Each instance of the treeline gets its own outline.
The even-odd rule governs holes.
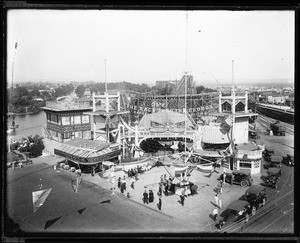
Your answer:
[[[47,87],[42,84],[33,84],[32,86],[28,85],[22,86],[17,85],[14,89],[8,89],[7,98],[8,96],[8,112],[17,113],[34,112],[38,112],[42,106],[46,106],[46,101],[51,101],[56,100],[57,97],[69,95],[74,89],[72,84],[63,85],[56,88],[52,90],[46,90]],[[40,100],[35,98],[42,98]],[[27,106],[27,111],[26,109]]]
[[[124,81],[123,82],[109,83],[107,85],[107,89],[110,90],[131,90],[137,92],[144,93],[152,91],[156,91],[157,96],[158,95],[169,95],[171,94],[174,87],[173,85],[167,85],[169,86],[163,88],[159,88],[156,86],[149,87],[146,83],[140,84],[136,84]],[[89,84],[87,85],[81,84],[76,87],[75,93],[76,93],[78,97],[82,97],[86,89],[90,89],[91,94],[94,92],[100,94],[104,94],[105,90],[105,83],[95,83],[93,84]],[[198,94],[203,93],[216,92],[217,90],[209,88],[207,88],[203,86],[196,86],[196,93]]]
[[[107,83],[107,89],[110,90],[130,90],[143,93],[148,92],[152,90],[155,90],[155,87],[150,88],[147,84],[136,84],[124,81],[123,82]],[[75,91],[78,97],[82,97],[84,93],[87,88],[90,89],[91,93],[95,92],[96,93],[100,94],[104,94],[105,90],[105,84],[106,83],[102,82],[101,83],[97,83],[85,85],[82,84],[78,85]]]

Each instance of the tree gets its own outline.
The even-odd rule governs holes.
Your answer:
[[[78,97],[82,97],[85,91],[85,86],[81,84],[82,85],[78,85],[76,88],[75,93],[76,93]]]
[[[17,149],[21,152],[29,152],[29,157],[36,157],[42,155],[42,153],[45,147],[43,143],[43,137],[38,135],[33,136],[28,136],[27,138],[23,138],[23,146],[21,146]]]

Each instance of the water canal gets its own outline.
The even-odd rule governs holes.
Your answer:
[[[14,131],[9,134],[7,134],[7,140],[9,143],[12,139],[14,140],[18,139],[32,135],[37,135],[44,136],[45,132],[43,127],[47,126],[46,125],[46,117],[45,112],[41,111],[39,112],[34,114],[18,116],[15,117],[15,124],[20,126]]]

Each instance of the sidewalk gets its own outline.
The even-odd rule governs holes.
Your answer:
[[[195,183],[198,187],[196,194],[185,197],[184,207],[181,205],[179,196],[170,192],[168,197],[163,194],[162,199],[162,204],[161,213],[168,215],[171,219],[176,221],[179,220],[190,226],[191,229],[196,228],[202,232],[212,232],[217,231],[216,224],[209,216],[214,208],[214,199],[215,193],[213,189],[217,187],[218,181],[217,179],[224,169],[218,167],[215,172],[209,178],[209,174],[194,170],[191,174],[196,181]],[[150,170],[145,172],[139,176],[139,180],[135,182],[134,190],[130,187],[131,179],[122,171],[115,172],[116,177],[115,190],[115,195],[126,198],[127,192],[130,194],[130,199],[153,210],[159,211],[157,206],[158,200],[158,183],[160,180],[160,176],[166,174],[169,179],[169,175],[165,168],[163,167],[155,167]],[[238,185],[233,185],[225,184],[223,188],[223,193],[219,197],[222,201],[222,208],[218,210],[220,214],[234,199],[237,199],[244,194],[248,187],[244,188]],[[109,180],[103,179],[97,173],[93,176],[90,174],[82,174],[83,179],[108,190],[112,191],[112,185]],[[144,204],[142,199],[145,189],[148,193],[150,188],[154,194],[154,203]],[[123,178],[124,174],[126,177],[126,190],[123,195],[117,185],[118,176],[119,177]],[[254,177],[254,184],[260,183],[260,175]],[[173,173],[174,167],[171,166],[166,168]]]

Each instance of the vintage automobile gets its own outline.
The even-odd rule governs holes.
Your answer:
[[[250,215],[254,215],[256,213],[256,209],[253,208],[255,207],[251,207],[251,204],[244,200],[241,200],[237,199],[239,200],[235,200],[229,204],[229,205],[220,215],[222,219],[220,219],[224,222],[226,222],[226,226],[227,225],[231,223],[239,221],[247,217],[249,218]]]
[[[281,168],[282,157],[273,155],[272,157],[271,155],[270,162],[270,167]]]
[[[288,154],[286,155],[288,156],[284,157],[283,156],[282,163],[288,166],[294,166],[294,157]]]
[[[266,189],[264,186],[260,185],[252,185],[245,193],[245,194],[239,199],[244,200],[251,204],[252,210],[252,215],[254,215],[255,214],[257,209],[264,206],[266,203]]]
[[[249,186],[251,186],[253,182],[253,178],[252,178],[250,173],[249,171],[241,170],[233,170],[233,172],[231,173],[225,173],[225,182],[230,183],[231,183],[232,180],[232,184],[238,184],[244,187]],[[224,174],[222,174],[219,178],[219,180],[223,180]]]
[[[263,186],[267,186],[272,187],[276,189],[277,189],[279,183],[281,179],[281,170],[282,169],[278,168],[270,167],[267,172],[268,176],[267,176],[263,179],[263,183],[260,184]]]
[[[252,130],[249,130],[248,133],[248,137],[251,139],[255,139],[259,138],[259,137],[256,131]]]
[[[263,152],[263,156],[266,161],[270,162],[271,160],[271,156],[274,155],[275,152],[274,149],[270,148],[266,148]]]

